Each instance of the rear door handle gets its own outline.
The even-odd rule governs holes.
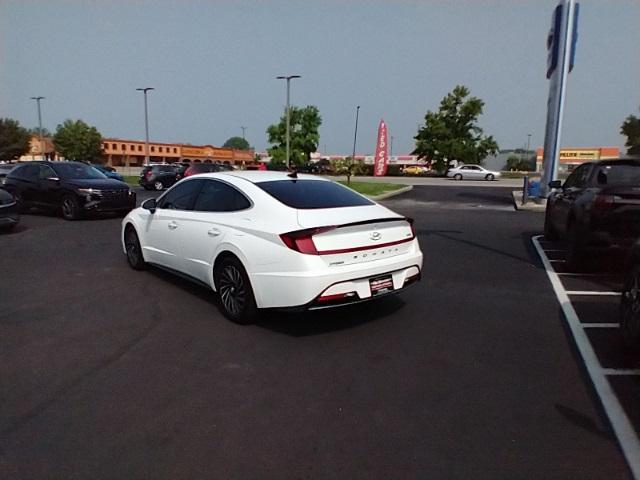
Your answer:
[[[216,228],[212,228],[207,232],[209,236],[214,237],[218,236],[222,233]]]
[[[178,224],[172,221],[172,222],[169,223],[168,226],[169,229],[174,230],[177,228],[178,228]]]

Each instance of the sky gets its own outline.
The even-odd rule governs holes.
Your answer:
[[[291,80],[291,105],[317,105],[322,117],[319,152],[330,154],[350,154],[353,147],[356,107],[360,105],[356,152],[370,155],[375,149],[377,126],[383,117],[393,138],[393,155],[408,153],[415,147],[413,138],[427,111],[437,109],[442,98],[458,84],[465,85],[486,103],[478,124],[505,149],[523,147],[531,133],[531,148],[543,144],[548,88],[546,77],[546,38],[556,0],[355,0],[291,1],[269,0],[168,1],[116,0],[0,0],[0,117],[14,118],[27,127],[37,127],[37,111],[32,96],[42,96],[43,126],[52,131],[66,119],[81,119],[97,128],[105,138],[144,139],[144,103],[138,87],[155,87],[149,94],[149,125],[151,141],[222,145],[230,136],[241,136],[244,125],[247,139],[259,152],[268,147],[266,128],[281,117],[286,100],[286,86],[275,76],[297,74],[303,78]],[[570,75],[561,144],[566,147],[624,146],[619,126],[629,114],[640,114],[640,0],[582,0],[576,66]]]

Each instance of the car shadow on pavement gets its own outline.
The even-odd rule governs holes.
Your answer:
[[[256,326],[264,328],[275,332],[297,337],[311,336],[353,328],[391,316],[404,306],[405,302],[396,295],[360,304],[323,310],[294,313],[274,311],[265,312],[261,317]]]
[[[497,193],[488,193],[472,191],[473,192],[462,192],[457,194],[457,196],[467,199],[488,202],[507,205],[512,207],[513,201],[510,191],[501,194]]]

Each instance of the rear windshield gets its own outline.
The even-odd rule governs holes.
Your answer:
[[[640,163],[636,164],[612,164],[600,166],[596,175],[596,181],[598,185],[617,186],[640,186]]]
[[[317,209],[361,206],[374,205],[372,202],[351,190],[333,182],[314,180],[279,180],[256,183],[256,185],[284,204],[297,209]]]

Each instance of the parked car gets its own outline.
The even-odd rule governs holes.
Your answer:
[[[640,350],[640,240],[632,248],[629,259],[627,263],[628,269],[626,273],[621,296],[620,315],[620,332],[623,340],[626,346],[631,349],[636,350]]]
[[[122,248],[132,269],[141,269],[150,263],[191,278],[219,293],[221,309],[225,316],[238,323],[250,323],[260,309],[320,309],[360,302],[398,292],[420,279],[423,258],[411,220],[390,210],[339,184],[322,178],[278,172],[236,171],[196,175],[183,180],[157,199],[148,199],[122,221]]]
[[[147,190],[162,190],[171,186],[179,180],[178,175],[174,166],[170,164],[151,164],[143,167],[141,171],[138,184]]]
[[[73,220],[91,212],[127,212],[135,207],[136,196],[125,183],[108,178],[96,169],[81,162],[39,161],[20,164],[8,175],[4,187],[17,201],[19,209],[37,208],[60,211],[65,219]]]
[[[185,170],[184,176],[185,178],[194,175],[205,173],[217,172],[221,170],[220,165],[215,163],[195,163]]]
[[[6,176],[19,164],[17,163],[4,163],[0,164],[0,186],[4,184],[5,182]]]
[[[417,166],[413,165],[415,166],[409,166],[405,167],[402,171],[403,174],[408,175],[421,175],[426,174],[430,170],[426,167],[424,166]]]
[[[108,178],[110,178],[124,182],[124,177],[118,173],[117,172],[113,167],[95,164],[89,164],[94,168],[95,168],[105,175]]]
[[[451,168],[447,173],[447,177],[459,180],[467,179],[492,181],[501,178],[501,173],[496,171],[492,171],[478,165],[462,165],[455,168]]]
[[[581,267],[587,253],[601,249],[618,248],[629,249],[635,240],[640,237],[640,160],[607,160],[582,164],[572,172],[562,185],[560,181],[551,181],[550,186],[556,190],[549,195],[546,208],[544,232],[547,239],[555,240],[562,238],[567,239],[567,261],[569,268],[574,269]]]
[[[7,230],[11,229],[17,225],[20,218],[19,216],[18,205],[14,197],[9,192],[0,189],[0,230]]]

